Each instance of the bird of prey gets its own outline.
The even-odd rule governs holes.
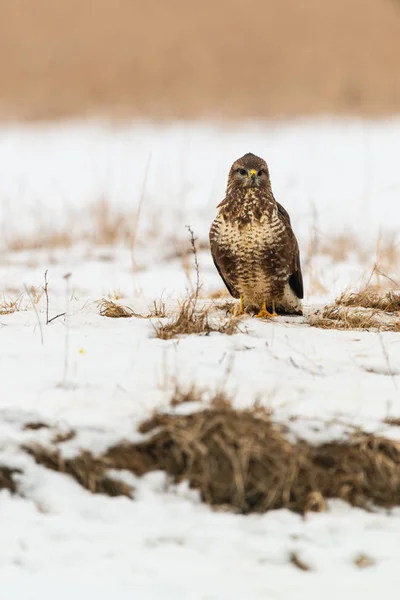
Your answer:
[[[211,251],[215,265],[229,292],[234,298],[240,298],[239,313],[250,311],[258,312],[257,316],[266,318],[280,314],[302,314],[303,284],[298,243],[292,229],[289,214],[275,199],[272,191],[268,167],[265,161],[252,153],[248,153],[234,162],[229,173],[225,199],[218,205],[218,213],[210,228],[210,239]]]

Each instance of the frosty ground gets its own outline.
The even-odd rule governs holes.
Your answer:
[[[172,486],[161,471],[139,478],[124,474],[135,489],[134,499],[92,495],[69,477],[38,466],[20,447],[34,441],[48,444],[55,431],[75,430],[77,437],[61,445],[66,457],[86,448],[96,454],[122,439],[141,439],[136,427],[156,409],[174,411],[169,402],[176,386],[202,389],[204,400],[183,410],[200,410],[216,390],[224,389],[237,408],[261,403],[294,433],[314,443],[341,438],[356,427],[400,440],[400,428],[386,423],[400,413],[400,334],[391,332],[326,330],[309,327],[303,318],[260,321],[250,317],[241,321],[239,333],[229,336],[217,333],[166,340],[156,338],[155,328],[162,317],[117,319],[100,316],[98,300],[105,298],[130,307],[138,314],[149,314],[155,302],[165,306],[166,322],[178,311],[178,304],[196,288],[196,278],[187,224],[199,239],[200,305],[212,306],[213,319],[224,318],[216,297],[223,288],[207,248],[208,228],[223,195],[230,164],[249,150],[268,160],[275,197],[288,209],[300,244],[304,270],[306,315],[331,301],[346,288],[357,289],[370,277],[374,265],[373,283],[395,285],[398,267],[400,121],[375,122],[322,120],[318,121],[222,127],[214,124],[126,125],[68,123],[61,126],[10,127],[0,130],[0,186],[2,231],[0,268],[3,309],[0,318],[0,464],[20,469],[17,495],[0,491],[2,598],[66,598],[75,592],[81,597],[156,598],[292,598],[304,589],[310,598],[334,598],[345,590],[347,597],[372,598],[398,584],[400,510],[367,512],[332,499],[326,512],[301,516],[285,510],[249,516],[213,511],[184,485]],[[68,312],[46,326],[45,271],[48,279],[49,318]],[[290,559],[293,552],[310,568],[303,572]],[[48,424],[50,429],[24,429],[32,421]],[[360,570],[358,557],[366,556],[372,565]]]

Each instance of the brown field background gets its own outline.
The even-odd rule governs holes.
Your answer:
[[[111,117],[180,118],[211,117],[215,118],[282,117],[328,113],[376,116],[400,113],[400,0],[187,0],[0,0],[0,119],[50,119],[104,114]]]

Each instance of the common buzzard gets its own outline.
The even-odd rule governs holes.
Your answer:
[[[276,316],[276,312],[288,314],[302,314],[303,284],[298,243],[291,226],[290,218],[286,210],[275,199],[272,192],[268,166],[264,160],[251,153],[247,153],[232,165],[229,175],[225,199],[218,206],[218,213],[210,229],[211,252],[217,269],[231,295],[236,298],[240,298],[240,313],[246,310],[259,311],[257,316],[264,317]]]

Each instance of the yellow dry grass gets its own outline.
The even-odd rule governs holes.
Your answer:
[[[22,296],[21,296],[16,299],[9,299],[3,298],[0,302],[0,315],[5,315],[14,313],[20,310],[21,308]]]

